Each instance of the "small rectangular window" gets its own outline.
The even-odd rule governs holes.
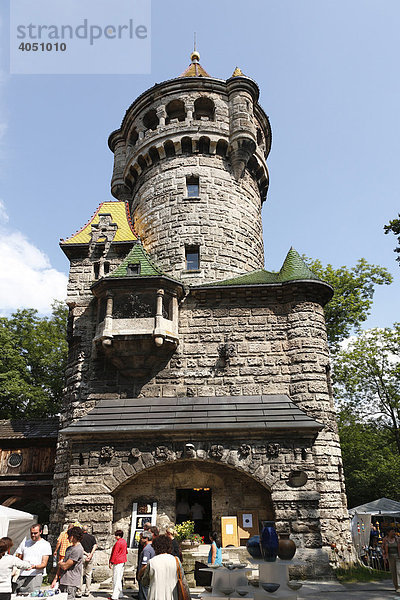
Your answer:
[[[199,197],[199,179],[200,178],[191,176],[186,178],[187,196],[188,197]]]
[[[108,262],[104,262],[104,275],[107,275],[109,273],[110,269],[110,263]]]
[[[141,267],[140,263],[129,263],[127,269],[127,275],[140,275],[140,267]]]
[[[95,262],[93,265],[94,273],[94,278],[97,279],[99,278],[100,267],[100,263],[99,262]]]
[[[199,269],[200,258],[199,253],[199,246],[186,246],[185,248],[186,266],[186,270],[191,271]]]

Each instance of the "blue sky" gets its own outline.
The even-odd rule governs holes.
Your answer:
[[[394,283],[377,290],[372,314],[366,326],[389,326],[399,318],[400,268],[394,257],[395,237],[383,234],[383,225],[399,213],[400,99],[399,54],[400,4],[397,0],[249,0],[245,3],[232,0],[203,0],[199,3],[152,0],[152,69],[150,75],[9,75],[8,70],[8,4],[2,3],[1,26],[0,137],[0,310],[9,311],[25,304],[45,311],[52,296],[62,294],[69,263],[57,245],[60,237],[67,237],[87,221],[100,202],[111,199],[110,185],[113,157],[106,144],[109,133],[118,127],[127,107],[143,91],[155,83],[177,76],[188,66],[195,30],[203,67],[214,77],[229,78],[237,65],[258,82],[261,92],[260,102],[271,119],[273,142],[269,159],[270,189],[263,210],[266,268],[278,271],[290,246],[325,263],[353,266],[360,257],[388,268],[394,276]]]

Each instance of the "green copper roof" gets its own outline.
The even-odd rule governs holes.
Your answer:
[[[106,276],[106,278],[137,277],[162,276],[164,273],[152,263],[148,255],[144,249],[141,243],[135,243],[132,249],[120,265],[116,269]],[[140,265],[138,272],[135,272],[128,267],[131,265]]]
[[[299,280],[315,280],[320,281],[318,277],[309,269],[295,249],[291,248],[288,253],[282,266],[279,272],[271,272],[264,269],[257,270],[238,277],[221,281],[205,284],[204,288],[211,285],[216,286],[230,286],[245,285],[268,284],[273,284]]]

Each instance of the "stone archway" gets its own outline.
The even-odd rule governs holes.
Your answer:
[[[121,486],[114,492],[114,504],[113,529],[119,528],[126,532],[130,531],[131,523],[132,506],[133,502],[144,503],[157,500],[157,523],[162,526],[170,522],[175,523],[176,515],[176,489],[210,488],[211,492],[212,520],[212,528],[220,531],[220,516],[236,516],[239,511],[256,510],[260,519],[274,519],[274,511],[269,490],[257,480],[244,472],[223,464],[209,461],[187,460],[167,462],[155,467],[144,470]]]

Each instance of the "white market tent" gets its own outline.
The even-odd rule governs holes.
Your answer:
[[[380,498],[380,499],[349,509],[349,515],[352,516],[356,514],[368,514],[372,516],[380,516],[378,515],[387,516],[400,517],[400,503],[386,498]]]
[[[22,540],[26,537],[29,539],[30,535],[30,527],[37,522],[37,516],[29,513],[10,508],[2,505],[0,505],[0,537],[8,536],[13,539],[14,545],[12,552],[16,552],[15,551]]]
[[[380,498],[380,499],[349,509],[349,514],[351,518],[351,527],[353,542],[359,555],[361,554],[362,548],[369,545],[369,541],[371,528],[371,516],[389,516],[395,518],[400,516],[400,503],[386,498]]]

